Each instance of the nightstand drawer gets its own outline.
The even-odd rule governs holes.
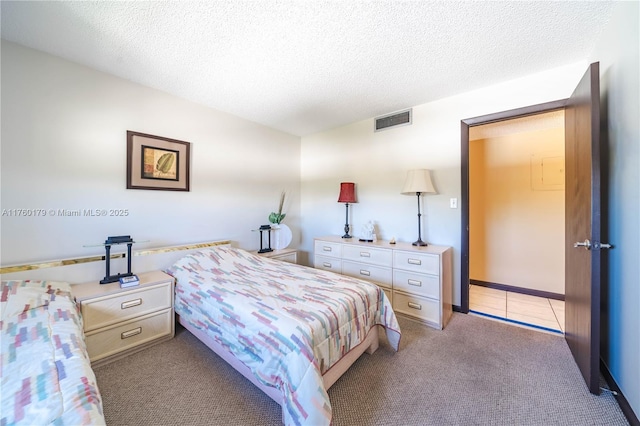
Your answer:
[[[86,333],[86,342],[90,360],[93,362],[109,356],[159,338],[163,336],[168,336],[173,333],[172,326],[173,309],[168,309],[163,311],[136,318],[92,333]]]
[[[328,270],[340,274],[342,273],[342,260],[330,257],[316,255],[314,259],[314,268],[319,269]]]
[[[342,274],[370,281],[372,281],[385,287],[392,287],[392,273],[391,268],[387,268],[349,261],[342,261]]]
[[[438,300],[440,299],[440,284],[438,276],[422,274],[395,269],[393,275],[393,285],[394,289],[403,291],[421,296],[423,296]]]
[[[439,261],[439,256],[430,254],[402,251],[394,251],[393,267],[395,268],[422,273],[426,273],[435,275],[439,275],[440,271]]]
[[[440,302],[434,300],[412,295],[410,295],[394,291],[393,294],[393,307],[394,311],[410,316],[416,317],[433,324],[436,325],[440,323]]]
[[[290,263],[296,264],[297,262],[297,255],[298,254],[295,252],[284,254],[272,256],[271,258]]]
[[[85,332],[90,331],[163,309],[172,307],[172,293],[173,289],[172,280],[167,282],[155,285],[131,289],[114,294],[92,299],[86,300],[81,303],[81,307],[84,323],[84,328]]]
[[[297,250],[290,248],[286,248],[282,249],[277,249],[270,252],[258,253],[260,252],[256,250],[250,252],[253,254],[266,258],[275,259],[281,261],[297,264]]]
[[[342,245],[338,243],[327,242],[323,241],[315,241],[314,248],[314,254],[317,256],[325,256],[338,258],[342,258]]]
[[[392,251],[384,249],[362,246],[352,245],[350,246],[344,246],[343,251],[343,259],[382,266],[392,267]]]

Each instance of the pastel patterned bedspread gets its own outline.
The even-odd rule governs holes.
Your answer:
[[[166,271],[177,279],[175,311],[193,326],[207,333],[249,368],[261,383],[280,389],[284,393],[283,416],[286,425],[328,425],[331,421],[331,408],[328,396],[323,384],[322,375],[344,355],[363,341],[371,328],[378,324],[384,326],[390,343],[397,351],[400,339],[400,329],[390,303],[382,291],[375,284],[325,271],[261,257],[242,250],[228,247],[218,247],[187,255]]]
[[[101,399],[98,389],[95,376],[91,368],[83,337],[81,317],[71,296],[69,284],[49,281],[2,281],[0,298],[1,328],[1,402],[0,425],[105,425]]]

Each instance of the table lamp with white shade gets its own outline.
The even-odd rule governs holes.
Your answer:
[[[418,202],[418,237],[417,241],[413,242],[412,245],[417,246],[427,246],[428,244],[421,239],[421,223],[420,200],[420,195],[426,193],[436,194],[437,192],[435,189],[431,180],[430,171],[425,169],[409,170],[402,192],[403,195],[416,195]]]

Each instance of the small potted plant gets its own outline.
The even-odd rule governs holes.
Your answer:
[[[271,212],[269,216],[269,222],[275,225],[280,225],[280,224],[287,214],[283,213],[282,213],[284,201],[285,201],[286,192],[282,191],[281,193],[279,205],[278,212]]]

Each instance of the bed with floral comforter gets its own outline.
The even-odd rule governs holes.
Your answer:
[[[69,284],[60,282],[18,280],[12,281],[2,281],[0,298],[1,350],[1,398],[0,425],[105,425],[101,399],[83,339],[82,322],[78,309],[71,295]]]
[[[218,247],[187,255],[166,271],[176,278],[175,310],[180,319],[217,342],[250,370],[261,384],[279,389],[282,393],[283,421],[288,425],[328,425],[331,421],[331,406],[322,376],[346,354],[365,340],[367,333],[378,325],[385,327],[390,345],[397,351],[400,339],[400,329],[390,303],[382,290],[373,283],[307,267],[261,257],[239,249],[228,247]]]

